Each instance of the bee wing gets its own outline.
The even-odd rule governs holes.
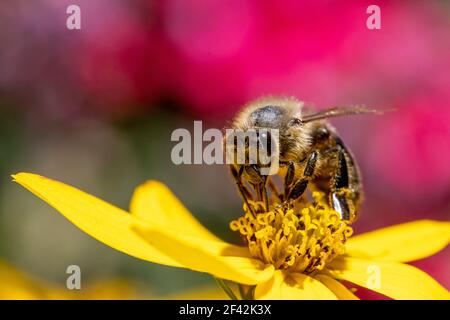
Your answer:
[[[385,111],[369,108],[364,106],[350,106],[348,107],[336,107],[324,110],[311,114],[307,115],[302,118],[302,122],[304,123],[323,119],[328,118],[349,115],[367,114],[371,113],[376,114],[381,114]]]

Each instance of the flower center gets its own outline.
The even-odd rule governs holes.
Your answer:
[[[268,264],[272,264],[275,268],[293,272],[310,273],[321,270],[335,257],[344,253],[346,239],[353,234],[353,229],[340,219],[339,214],[329,207],[323,193],[313,192],[313,203],[297,202],[286,205],[271,206],[271,212],[257,213],[256,218],[244,204],[245,215],[229,224],[232,231],[239,231],[248,245],[251,255],[256,258]],[[254,208],[254,212],[259,212],[264,205],[260,202],[252,202],[248,203]]]

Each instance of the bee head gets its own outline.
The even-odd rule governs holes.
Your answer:
[[[250,114],[249,119],[255,127],[273,128],[277,128],[282,125],[284,119],[286,115],[286,111],[282,108],[278,106],[268,105],[259,108],[255,110]]]
[[[292,114],[292,110],[285,106],[271,105],[266,105],[255,110],[249,115],[249,119],[253,127],[266,128],[272,128],[276,129],[287,128],[294,126],[298,126],[302,124],[301,119],[297,116]]]
[[[303,143],[298,141],[298,139],[307,141],[307,132],[304,127],[300,117],[301,113],[301,105],[291,100],[278,100],[277,103],[268,103],[253,110],[248,117],[249,127],[256,130],[257,132],[263,129],[270,130],[265,134],[259,134],[258,139],[261,146],[267,146],[270,150],[271,145],[275,145],[277,152],[281,151],[284,153],[291,151],[293,146],[299,145],[303,145]],[[277,131],[277,138],[272,137],[274,133],[273,129]]]

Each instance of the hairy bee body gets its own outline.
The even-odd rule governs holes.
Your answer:
[[[278,130],[279,136],[277,143],[277,151],[276,158],[280,165],[279,173],[284,183],[284,191],[280,196],[281,201],[295,200],[304,194],[307,189],[319,190],[327,194],[330,205],[340,214],[342,219],[352,222],[357,218],[358,211],[362,198],[362,188],[360,172],[352,154],[339,137],[336,131],[328,122],[326,118],[340,115],[365,113],[374,111],[362,108],[336,108],[314,113],[306,108],[302,102],[292,98],[283,98],[269,97],[257,100],[245,106],[232,122],[232,128],[243,131],[265,129],[273,129]],[[271,181],[271,176],[261,176],[258,165],[243,165],[231,164],[230,168],[239,190],[246,203],[253,193],[248,191],[247,184],[255,191],[257,199],[265,201],[268,207],[268,199],[266,187],[268,184],[272,192],[278,192]]]

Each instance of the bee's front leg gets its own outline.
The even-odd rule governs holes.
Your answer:
[[[295,165],[293,161],[290,161],[286,164],[287,168],[287,169],[284,181],[284,191],[285,199],[289,193],[291,185],[292,185],[295,174]]]
[[[230,170],[234,179],[239,192],[247,207],[254,216],[256,216],[252,206],[250,206],[249,201],[250,200],[248,199],[253,200],[253,198],[251,194],[242,182],[242,173],[243,175],[244,166],[240,166],[238,170],[234,165],[230,165]]]
[[[285,179],[285,183],[288,183],[288,188],[289,192],[286,199],[294,200],[300,197],[305,191],[315,171],[317,161],[318,157],[318,151],[314,151],[309,154],[303,173],[302,177],[294,183],[292,187],[289,187],[293,178],[295,172],[294,171],[295,166],[288,166],[288,171]]]
[[[268,176],[264,175],[261,174],[260,169],[257,165],[250,165],[245,167],[245,171],[249,177],[250,183],[253,185],[258,197],[258,201],[263,201],[265,208],[266,211],[270,210],[269,209],[269,201],[266,184],[267,184]]]

